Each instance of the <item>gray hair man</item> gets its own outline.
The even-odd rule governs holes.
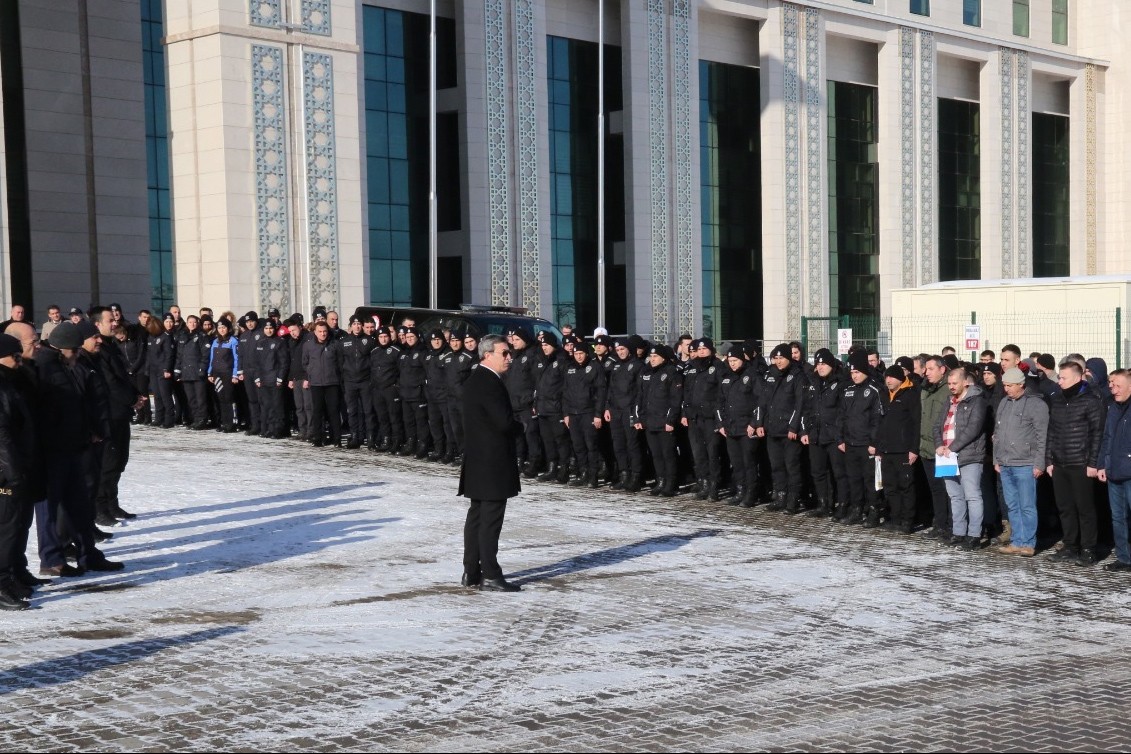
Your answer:
[[[1046,467],[1046,442],[1048,426],[1048,406],[1041,397],[1026,392],[1024,373],[1018,368],[1012,367],[1003,372],[1002,381],[1006,396],[997,407],[993,443],[994,468],[1000,476],[1011,530],[1011,543],[998,549],[1000,553],[1029,557],[1035,553],[1037,521],[1036,483]]]

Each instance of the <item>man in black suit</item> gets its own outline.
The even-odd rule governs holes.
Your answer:
[[[458,494],[471,499],[464,529],[465,542],[463,585],[486,591],[516,592],[521,588],[506,581],[497,560],[498,542],[504,518],[507,499],[519,494],[520,486],[515,439],[516,425],[520,432],[522,426],[514,421],[507,389],[502,379],[510,365],[512,354],[506,341],[501,336],[487,335],[478,344],[479,365],[473,368],[464,385],[465,447]]]

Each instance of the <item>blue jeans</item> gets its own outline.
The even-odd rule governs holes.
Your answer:
[[[1037,523],[1036,488],[1036,480],[1033,476],[1033,466],[1002,466],[1000,472],[1001,481],[1010,524],[1012,529],[1011,544],[1015,546],[1035,548]]]
[[[1108,493],[1112,516],[1114,542],[1117,559],[1122,563],[1131,564],[1131,546],[1129,542],[1128,520],[1131,507],[1131,480],[1116,482],[1108,481]]]
[[[954,536],[966,536],[980,538],[982,533],[983,505],[981,486],[983,465],[979,462],[961,466],[959,478],[946,478],[945,483],[951,504],[952,520],[952,532]]]

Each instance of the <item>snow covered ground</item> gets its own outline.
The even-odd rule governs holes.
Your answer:
[[[482,594],[459,587],[464,502],[455,496],[457,470],[414,461],[212,433],[148,429],[136,432],[133,457],[123,482],[123,506],[142,514],[104,547],[127,571],[59,580],[35,597],[35,611],[0,614],[0,750],[380,750],[993,749],[1125,750],[1131,738],[1131,603],[1128,580],[1095,570],[946,550],[920,539],[678,498],[669,500],[533,483],[509,506],[499,559],[521,594]]]

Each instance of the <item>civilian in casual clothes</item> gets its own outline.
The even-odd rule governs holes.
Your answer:
[[[1129,541],[1128,519],[1131,508],[1131,417],[1127,410],[1131,402],[1131,374],[1126,370],[1117,370],[1108,377],[1113,403],[1108,408],[1105,428],[1100,453],[1098,479],[1108,484],[1108,496],[1111,509],[1116,560],[1104,566],[1106,571],[1131,571],[1131,545]]]
[[[936,454],[940,456],[957,456],[959,478],[946,478],[945,483],[951,503],[952,537],[949,543],[966,550],[975,550],[981,546],[983,507],[981,480],[986,449],[986,405],[981,388],[974,384],[973,376],[963,370],[951,370],[947,377],[950,400],[935,426]]]
[[[884,497],[889,509],[885,527],[908,535],[913,531],[915,520],[914,465],[918,457],[921,413],[919,388],[915,387],[903,367],[895,365],[884,371],[886,391],[882,395],[884,412],[876,434],[876,454],[880,456]]]
[[[994,468],[1000,476],[1011,529],[1011,543],[998,548],[998,552],[1026,557],[1035,553],[1037,521],[1037,480],[1044,472],[1046,464],[1046,444],[1048,425],[1048,407],[1040,397],[1026,391],[1024,372],[1012,366],[1003,373],[1002,382],[1006,396],[1001,400],[996,410],[993,443]]]

